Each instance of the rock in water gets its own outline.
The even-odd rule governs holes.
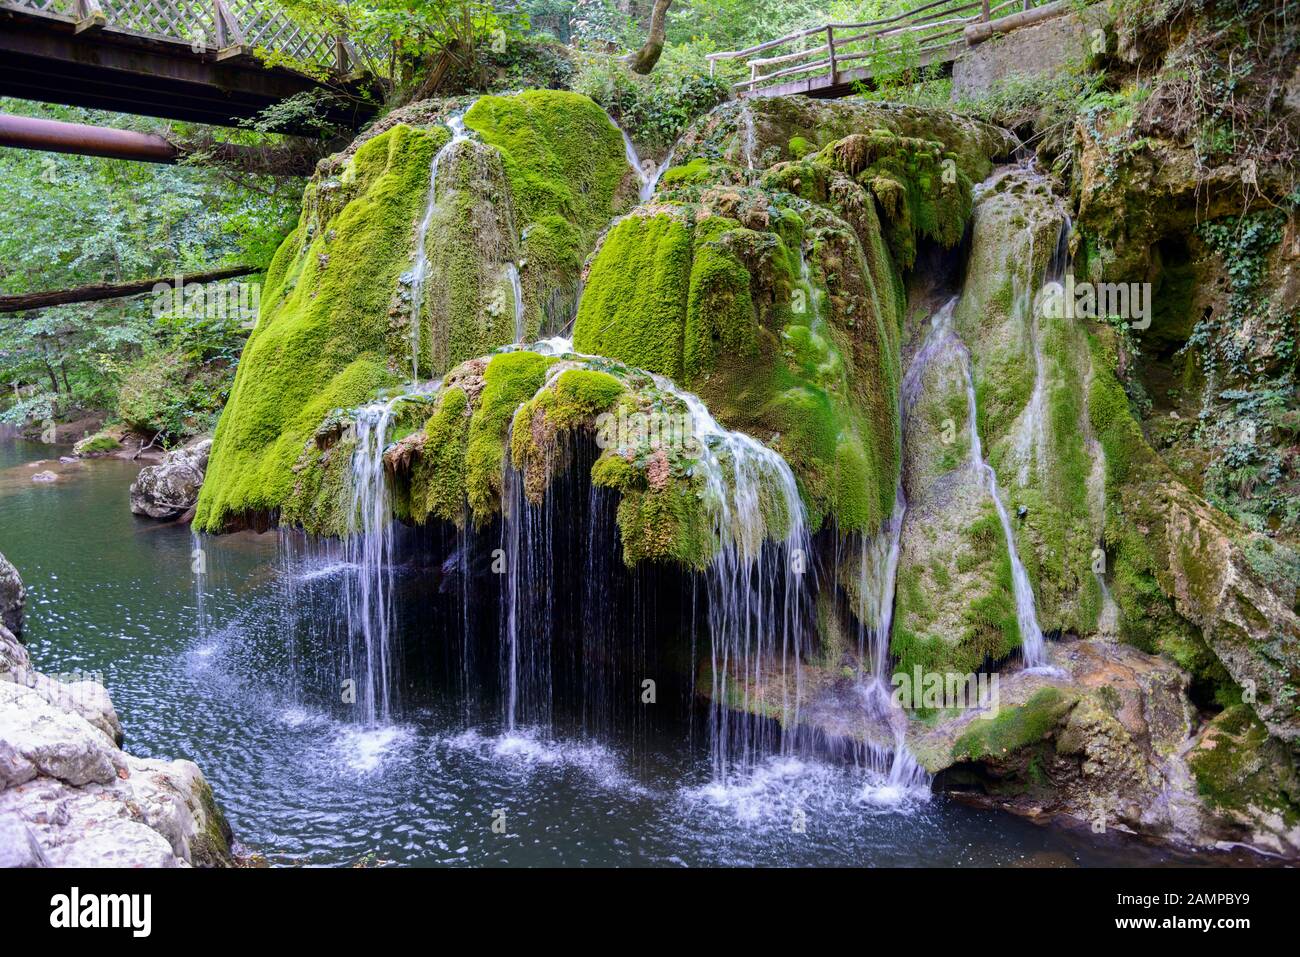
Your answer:
[[[32,670],[27,653],[8,629],[0,625],[0,866],[221,866],[231,864],[231,832],[200,769],[190,761],[142,760],[120,750],[121,728],[107,692],[95,681],[64,682]]]
[[[169,452],[159,464],[143,468],[130,488],[130,506],[133,513],[157,519],[171,519],[179,517],[195,505],[205,476],[212,440],[204,439],[183,448]]]
[[[16,568],[0,553],[0,623],[17,637],[21,639],[26,596],[25,589]]]

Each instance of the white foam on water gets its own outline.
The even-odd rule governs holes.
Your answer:
[[[383,765],[408,746],[414,735],[410,729],[395,725],[362,728],[351,726],[341,727],[334,741],[335,749],[340,752],[345,765],[356,772],[367,774],[379,770]]]

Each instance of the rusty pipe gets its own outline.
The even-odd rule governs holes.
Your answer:
[[[180,151],[163,137],[153,134],[0,113],[0,146],[167,164],[175,163],[181,155]]]

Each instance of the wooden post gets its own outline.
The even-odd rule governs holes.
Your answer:
[[[982,0],[981,22],[987,23],[990,19],[990,0]]]
[[[74,33],[79,34],[86,30],[101,29],[106,25],[107,19],[99,0],[76,0],[74,8],[77,20],[74,26]]]
[[[223,0],[213,0],[213,19],[217,52],[216,57],[218,62],[243,53],[244,39],[241,28]]]
[[[826,28],[827,43],[830,65],[830,82],[832,86],[836,85],[838,81],[838,74],[834,44],[833,27],[829,24]]]

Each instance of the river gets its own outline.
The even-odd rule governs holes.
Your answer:
[[[1058,866],[1188,863],[1180,857],[1118,838],[1043,826],[948,799],[886,801],[856,769],[809,759],[771,758],[743,786],[712,787],[708,750],[679,733],[640,732],[602,741],[502,731],[499,706],[472,709],[436,690],[419,691],[395,724],[370,728],[343,721],[313,704],[300,685],[312,669],[312,635],[285,634],[283,602],[296,600],[283,576],[303,573],[282,561],[277,534],[242,533],[207,541],[201,616],[187,527],[136,519],[127,508],[127,489],[138,466],[112,458],[65,466],[57,483],[34,483],[35,459],[56,460],[61,448],[0,439],[0,550],[19,568],[29,589],[27,639],[36,666],[46,672],[101,673],[122,720],[128,751],[146,757],[189,757],[203,768],[239,840],[277,865],[699,865]],[[437,642],[437,634],[404,635],[404,639]]]

